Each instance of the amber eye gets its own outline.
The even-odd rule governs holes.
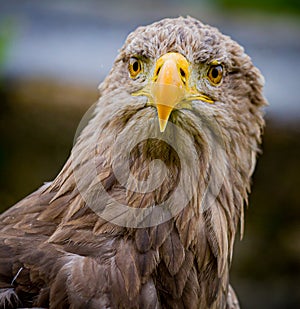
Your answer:
[[[141,60],[138,59],[134,57],[131,57],[128,64],[128,68],[131,78],[135,78],[142,70],[142,65]]]
[[[222,65],[212,65],[209,70],[207,74],[208,77],[212,84],[216,85],[220,83],[222,79],[223,75],[223,69]]]

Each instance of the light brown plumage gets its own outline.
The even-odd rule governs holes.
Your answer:
[[[0,306],[10,308],[18,306],[61,308],[238,308],[238,302],[229,282],[229,272],[235,235],[239,224],[243,225],[243,209],[250,187],[250,178],[254,168],[263,125],[262,108],[266,103],[262,94],[263,78],[241,47],[219,31],[192,18],[164,19],[149,26],[139,28],[128,37],[115,62],[112,70],[100,87],[100,98],[92,118],[80,135],[65,166],[53,182],[45,185],[1,215],[0,256]],[[147,94],[141,92],[149,83],[151,76],[159,75],[159,69],[155,72],[155,62],[169,52],[182,54],[188,64],[189,79],[185,81],[186,73],[180,73],[183,87],[194,84],[202,99],[191,99],[171,113],[164,133],[158,129],[157,108]],[[221,64],[224,71],[222,82],[215,85],[208,81],[207,72],[212,63]],[[128,62],[136,56],[144,66],[141,74],[132,77],[128,72]],[[160,185],[146,191],[143,186],[151,186],[151,178],[161,181]],[[128,212],[117,212],[119,204],[130,206]],[[152,212],[139,212],[151,206]],[[130,173],[126,173],[127,162]]]

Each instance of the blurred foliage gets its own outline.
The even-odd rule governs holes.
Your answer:
[[[6,81],[3,91],[0,91],[0,139],[0,212],[43,184],[43,182],[52,180],[61,168],[69,154],[77,126],[81,118],[90,105],[96,101],[98,93],[96,89],[83,88],[72,85],[60,84],[56,82],[35,79],[22,81]]]
[[[265,308],[279,309],[284,308],[298,308],[300,304],[300,289],[296,282],[300,282],[300,227],[299,223],[300,215],[300,190],[300,179],[299,175],[300,167],[300,124],[280,124],[275,121],[269,120],[265,131],[262,155],[259,159],[253,179],[253,191],[250,197],[249,207],[246,213],[246,227],[244,240],[236,243],[236,247],[233,269],[233,277],[236,281],[236,289],[241,298],[247,300],[241,308],[264,308],[261,304],[269,304]],[[243,295],[243,289],[252,291],[253,297],[248,299],[247,295]],[[243,283],[246,279],[248,286],[243,288]]]
[[[300,0],[253,0],[249,1],[237,0],[215,0],[215,2],[224,8],[229,9],[241,9],[245,10],[247,9],[256,10],[260,10],[268,12],[285,13],[295,13],[300,14]]]
[[[9,44],[12,38],[13,30],[13,24],[12,20],[8,19],[0,20],[0,73],[1,75],[2,68],[8,53],[8,50]]]
[[[259,159],[253,182],[253,191],[250,197],[249,208],[246,212],[246,226],[244,239],[240,243],[237,239],[231,275],[232,283],[241,300],[241,305],[243,309],[262,308],[267,309],[300,308],[300,294],[296,283],[300,281],[300,228],[299,224],[300,212],[299,202],[300,198],[300,159],[300,125],[281,124],[268,119],[264,137],[263,154]],[[4,210],[40,186],[43,182],[52,180],[60,170],[67,158],[71,149],[75,132],[80,119],[97,98],[98,94],[96,89],[83,88],[77,85],[60,84],[54,81],[40,80],[16,80],[5,83],[5,91],[0,96],[0,167],[0,212]]]

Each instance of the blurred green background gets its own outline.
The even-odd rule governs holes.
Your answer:
[[[300,65],[300,2],[296,0],[241,1],[235,0],[195,1],[141,1],[133,0],[120,2],[88,0],[84,1],[34,1],[0,0],[0,199],[0,211],[4,210],[37,188],[45,181],[52,180],[64,164],[72,147],[74,135],[80,120],[89,107],[98,99],[97,86],[108,72],[117,53],[128,33],[139,25],[146,24],[167,16],[191,15],[218,27],[223,32],[230,35],[244,46],[255,64],[260,68],[266,79],[265,93],[271,104],[266,110],[267,124],[264,137],[263,154],[260,158],[253,179],[253,185],[249,208],[246,213],[246,227],[243,242],[237,239],[231,275],[231,281],[239,296],[242,308],[300,308],[300,121],[299,79]]]
[[[253,0],[249,1],[235,0],[216,0],[215,2],[224,8],[232,10],[243,9],[243,10],[252,9],[257,11],[259,10],[266,13],[275,13],[280,14],[285,13],[300,14],[300,4],[299,0]]]

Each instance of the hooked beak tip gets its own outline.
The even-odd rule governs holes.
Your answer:
[[[162,134],[165,130],[168,122],[168,120],[166,120],[159,118],[159,125],[160,131]]]

